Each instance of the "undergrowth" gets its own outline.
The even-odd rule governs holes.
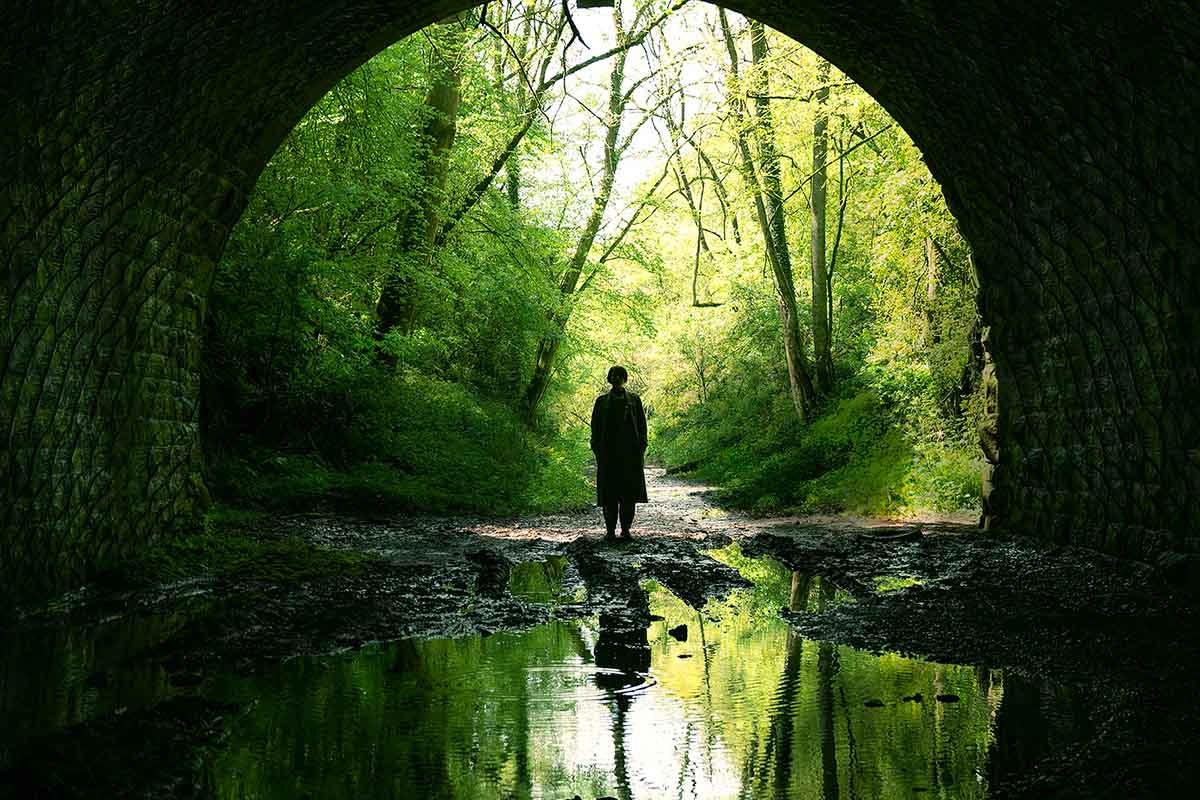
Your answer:
[[[225,446],[214,462],[209,481],[220,500],[233,506],[270,511],[304,511],[313,509],[454,512],[506,515],[584,508],[592,497],[583,472],[590,455],[585,438],[529,431],[509,405],[484,398],[461,383],[429,377],[410,369],[393,374],[379,371],[367,387],[345,378],[305,393],[303,406],[286,409],[289,435],[271,437],[260,430],[245,438],[246,447]]]
[[[766,398],[745,392],[722,393],[689,409],[659,428],[651,448],[654,457],[672,471],[691,475],[719,486],[718,499],[727,505],[760,514],[791,513],[848,513],[877,516],[904,516],[972,510],[978,507],[980,463],[969,447],[958,441],[931,443],[907,432],[897,416],[872,388],[858,388],[828,402],[809,425],[798,423],[785,395],[777,394]]]

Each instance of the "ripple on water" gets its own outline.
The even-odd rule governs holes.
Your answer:
[[[564,663],[526,667],[527,698],[533,703],[554,704],[564,702],[601,702],[618,695],[630,697],[644,693],[657,684],[656,679],[648,673],[630,672],[619,669],[578,662]]]

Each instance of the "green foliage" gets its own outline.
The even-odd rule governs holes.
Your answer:
[[[743,386],[741,391],[716,393],[708,403],[692,407],[682,416],[659,429],[652,452],[667,465],[686,465],[695,476],[722,486],[718,496],[725,503],[759,513],[852,513],[872,515],[898,515],[971,509],[978,502],[978,458],[954,448],[916,444],[909,439],[873,390],[867,388],[830,402],[810,426],[770,424],[778,419],[788,419],[788,398],[774,386],[757,396]],[[764,407],[770,410],[757,421],[747,423],[747,415]]]
[[[392,47],[341,83],[306,116],[269,164],[217,270],[208,317],[203,418],[211,485],[225,502],[272,510],[373,507],[492,513],[557,510],[585,505],[591,496],[582,471],[587,449],[552,430],[531,434],[518,420],[517,407],[538,340],[548,326],[545,309],[557,291],[549,269],[565,241],[560,233],[522,218],[501,197],[489,195],[453,240],[433,255],[398,251],[395,240],[398,221],[415,212],[422,187],[420,164],[428,145],[417,135],[430,111],[423,104],[424,86],[413,84],[435,42],[412,38]],[[477,149],[507,134],[479,115],[493,112],[489,79],[476,64],[464,70],[464,103],[446,210],[479,172]],[[397,269],[405,273],[419,302],[416,329],[375,339],[374,310],[384,276]]]
[[[912,515],[970,510],[978,506],[981,459],[974,431],[980,408],[978,329],[971,255],[914,144],[863,91],[835,75],[830,96],[827,261],[838,247],[832,288],[835,388],[812,420],[799,421],[788,394],[775,289],[751,210],[752,191],[734,171],[726,179],[728,191],[742,199],[742,241],[721,243],[725,253],[709,283],[710,293],[725,304],[676,315],[661,325],[649,402],[659,413],[652,455],[667,465],[717,484],[726,503],[762,514],[782,512]],[[783,173],[786,209],[802,331],[812,330],[805,268],[809,246],[808,170],[802,161]],[[815,56],[781,39],[773,45],[772,96],[811,98],[817,73]],[[773,100],[771,105],[781,153],[810,153],[814,103]],[[668,291],[689,299],[695,261],[686,232],[680,242],[660,234],[672,247],[665,261]],[[734,160],[732,132],[720,131],[701,141],[718,163]],[[668,210],[682,231],[695,231],[688,207],[677,200]],[[719,229],[727,215],[708,214],[708,229]],[[710,124],[723,125],[722,115],[714,113]],[[725,54],[705,55],[719,65]]]
[[[508,404],[482,399],[462,384],[430,377],[410,368],[370,385],[344,387],[351,395],[323,405],[333,410],[350,406],[352,413],[327,417],[328,428],[339,435],[322,438],[316,453],[284,454],[268,449],[228,465],[218,486],[221,493],[240,505],[277,510],[301,510],[320,505],[351,510],[365,507],[404,510],[462,511],[502,514],[584,507],[591,498],[591,490],[582,478],[587,446],[528,431]]]

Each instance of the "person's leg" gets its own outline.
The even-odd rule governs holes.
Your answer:
[[[620,520],[623,538],[630,538],[630,529],[635,513],[636,503],[632,501],[625,501],[623,500],[620,505]]]
[[[606,538],[613,538],[618,518],[618,505],[616,501],[609,501],[603,507],[606,529]]]

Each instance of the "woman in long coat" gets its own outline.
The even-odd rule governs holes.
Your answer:
[[[647,427],[644,407],[638,395],[625,389],[629,374],[623,366],[613,366],[606,377],[612,388],[595,401],[591,419],[591,447],[597,461],[597,504],[603,508],[606,526],[606,538],[613,538],[617,521],[621,523],[621,538],[629,538],[637,502],[648,502],[643,463],[647,442]]]

